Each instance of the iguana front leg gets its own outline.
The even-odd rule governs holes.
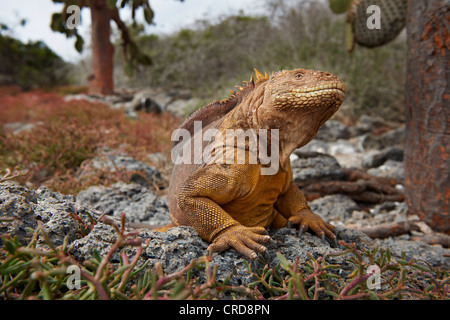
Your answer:
[[[256,175],[249,174],[249,166],[239,165],[227,165],[213,164],[200,169],[188,178],[185,183],[181,186],[178,198],[178,204],[183,212],[188,223],[198,232],[201,237],[211,243],[208,249],[209,253],[224,251],[231,247],[253,260],[258,256],[256,252],[264,253],[267,248],[263,245],[270,242],[271,238],[265,234],[265,227],[245,227],[220,207],[249,193],[256,182]]]
[[[308,205],[305,197],[300,189],[292,182],[291,182],[286,192],[279,197],[275,205],[278,210],[291,224],[298,225],[301,233],[310,229],[316,233],[319,236],[323,238],[326,236],[334,242],[336,241],[336,237],[334,233],[336,227],[326,222],[319,216],[313,213]]]

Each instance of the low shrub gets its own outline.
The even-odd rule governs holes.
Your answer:
[[[191,26],[166,36],[142,35],[138,38],[140,49],[152,57],[153,65],[145,67],[132,78],[125,77],[121,71],[123,64],[119,49],[115,61],[117,82],[133,86],[144,83],[154,86],[180,86],[192,90],[197,98],[209,101],[227,97],[230,89],[248,79],[255,68],[268,73],[284,69],[303,68],[327,71],[338,75],[346,83],[348,91],[345,102],[339,113],[357,120],[362,115],[376,115],[392,121],[402,121],[404,117],[404,103],[406,71],[406,42],[402,36],[387,45],[373,49],[359,47],[350,55],[345,49],[345,15],[338,16],[332,13],[325,1],[294,1],[272,0],[266,2],[265,14],[253,16],[242,14],[224,16],[214,20],[200,20]]]
[[[34,89],[40,87],[49,87],[69,82],[67,70],[71,67],[49,48],[43,42],[39,41],[24,43],[19,40],[6,35],[0,34],[0,85],[17,85],[25,90]]]
[[[230,285],[231,274],[223,280],[217,278],[217,266],[213,264],[211,256],[200,257],[173,274],[165,274],[160,264],[151,269],[145,262],[138,267],[138,261],[148,243],[143,243],[137,232],[125,232],[125,215],[122,215],[122,224],[118,226],[106,218],[96,221],[84,222],[77,218],[84,236],[91,229],[89,225],[100,223],[109,223],[116,229],[117,239],[105,256],[101,256],[96,249],[92,254],[92,258],[82,264],[77,261],[69,254],[67,236],[63,245],[57,247],[51,243],[41,222],[35,230],[27,229],[34,236],[28,245],[21,245],[16,238],[2,235],[4,245],[0,250],[0,299],[84,300],[89,299],[153,300],[214,299],[232,298],[256,300],[321,300],[438,299],[450,299],[450,275],[448,271],[430,267],[412,260],[399,259],[395,262],[389,250],[374,249],[363,251],[357,249],[354,243],[339,242],[344,250],[335,254],[346,258],[346,269],[344,273],[340,266],[327,263],[322,257],[315,259],[311,255],[305,265],[301,265],[296,261],[288,261],[282,254],[277,254],[278,263],[272,267],[263,261],[259,268],[245,261],[249,275],[255,280],[247,286],[242,285],[234,286]],[[137,248],[131,260],[125,254],[121,254],[120,263],[111,263],[110,259],[122,246],[131,246]],[[376,265],[379,269],[379,289],[368,288],[368,281],[373,274],[366,269],[370,265]],[[45,245],[37,246],[38,235],[45,240]],[[79,278],[75,279],[72,271],[69,267],[78,269]],[[4,216],[3,222],[8,223]]]
[[[121,151],[138,160],[146,161],[146,155],[155,152],[169,152],[171,145],[170,136],[180,121],[167,113],[159,115],[147,114],[140,114],[139,119],[135,120],[127,118],[122,111],[112,109],[105,105],[81,100],[65,101],[61,95],[53,92],[32,91],[22,92],[12,95],[5,94],[0,96],[0,157],[1,169],[12,168],[21,168],[25,175],[18,180],[23,183],[27,182],[36,187],[44,184],[53,189],[63,193],[75,193],[87,185],[88,181],[81,182],[77,178],[77,170],[83,161],[95,157],[102,149],[107,148]],[[6,123],[23,123],[33,126],[20,132],[4,129]]]

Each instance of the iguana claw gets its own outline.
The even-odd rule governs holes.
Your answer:
[[[257,253],[263,254],[266,253],[267,248],[262,244],[268,244],[272,241],[271,236],[265,235],[266,231],[263,227],[245,227],[241,225],[237,225],[228,228],[223,231],[216,237],[208,248],[208,252],[211,254],[215,252],[221,252],[232,247],[244,255],[253,260],[259,257]]]
[[[302,233],[310,229],[315,232],[317,235],[323,239],[326,237],[335,242],[336,242],[336,237],[334,233],[335,227],[327,222],[323,221],[321,217],[315,214],[309,209],[304,209],[290,217],[288,221],[288,225],[300,225],[299,230],[298,236],[301,237]]]
[[[304,226],[303,226],[299,228],[298,236],[299,238],[303,235],[303,231],[304,233],[305,229],[308,229]]]

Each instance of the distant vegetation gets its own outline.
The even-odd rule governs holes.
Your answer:
[[[103,184],[107,185],[128,179],[127,174],[98,171],[88,179],[80,178],[79,173],[81,162],[99,156],[104,148],[120,151],[140,161],[146,161],[148,153],[157,152],[169,153],[171,145],[170,137],[173,130],[179,125],[179,121],[167,113],[159,115],[143,114],[136,120],[126,117],[123,111],[110,109],[107,105],[80,100],[65,101],[59,93],[36,90],[22,92],[16,87],[1,87],[0,92],[0,179],[5,173],[5,168],[19,169],[28,174],[16,180],[35,188],[43,185],[65,194],[75,194],[91,185]],[[15,132],[7,127],[7,124],[27,124],[32,126]]]
[[[298,2],[295,6],[286,6],[283,1],[276,0],[268,2],[267,16],[249,16],[242,14],[224,17],[218,21],[199,21],[194,25],[169,36],[141,35],[138,40],[139,46],[152,57],[153,65],[142,69],[131,78],[125,77],[120,55],[120,50],[116,50],[116,81],[121,85],[146,86],[178,86],[191,89],[196,96],[205,100],[226,98],[229,94],[228,89],[232,89],[244,80],[248,80],[254,68],[268,72],[299,67],[326,70],[342,77],[348,88],[348,94],[343,111],[347,116],[356,118],[363,114],[378,115],[390,120],[403,120],[404,98],[406,44],[402,37],[386,46],[374,49],[357,48],[353,54],[348,54],[345,47],[345,17],[333,14],[325,3],[317,1]]]
[[[154,64],[134,72],[132,77],[126,77],[120,48],[116,49],[116,83],[120,86],[143,87],[153,86],[188,89],[201,101],[197,107],[216,99],[223,99],[230,95],[228,90],[250,78],[254,68],[268,72],[299,67],[326,70],[342,77],[348,88],[347,99],[337,116],[351,122],[364,114],[381,116],[387,120],[402,120],[404,107],[405,57],[405,41],[400,39],[386,46],[371,50],[359,48],[351,55],[346,52],[344,40],[345,32],[343,17],[335,15],[320,1],[298,2],[297,8],[285,6],[281,0],[266,1],[280,6],[268,6],[267,16],[249,16],[242,14],[224,17],[214,22],[200,21],[191,27],[167,36],[145,35],[137,24],[130,29],[137,35],[138,46],[154,60]],[[77,84],[89,74],[88,59],[80,62],[69,71],[65,62],[41,42],[24,43],[9,36],[0,34],[0,85],[9,84],[0,88],[0,176],[6,168],[21,168],[29,174],[19,180],[37,187],[44,184],[59,192],[75,194],[91,183],[109,184],[124,177],[107,176],[102,171],[94,178],[100,181],[82,181],[78,179],[78,171],[81,163],[98,155],[105,146],[113,150],[118,149],[140,161],[145,161],[149,152],[167,153],[170,149],[170,134],[181,121],[169,115],[140,114],[138,120],[128,119],[120,110],[112,110],[105,105],[83,101],[65,101],[63,95],[70,93],[86,92],[85,88],[77,86],[61,86],[68,81]],[[55,85],[59,87],[49,90],[40,90]],[[20,132],[13,126],[26,128]],[[36,87],[40,89],[21,92]]]
[[[328,71],[340,76],[347,85],[348,94],[339,114],[351,119],[357,119],[363,114],[380,116],[388,120],[403,121],[406,68],[406,42],[403,35],[388,45],[374,49],[359,47],[351,54],[347,53],[345,46],[345,15],[338,16],[332,13],[325,1],[297,1],[295,5],[289,5],[284,0],[267,0],[265,4],[267,13],[262,16],[250,16],[243,13],[223,17],[215,21],[199,20],[190,27],[168,35],[158,35],[141,32],[145,29],[136,23],[130,24],[129,28],[142,52],[152,58],[153,64],[134,71],[124,64],[119,38],[116,43],[115,58],[115,83],[120,87],[145,87],[152,86],[189,88],[200,101],[198,108],[211,101],[228,97],[229,91],[249,78],[254,68],[267,72],[301,67]],[[0,84],[15,84],[27,90],[38,87],[49,87],[70,82],[77,84],[85,82],[90,72],[89,58],[81,61],[74,67],[70,67],[42,42],[23,43],[6,35],[0,35]]]
[[[70,66],[65,62],[55,53],[42,42],[40,41],[24,43],[7,35],[0,34],[0,85],[17,85],[26,90],[41,87],[53,87],[51,86],[66,84],[68,80],[67,72]]]

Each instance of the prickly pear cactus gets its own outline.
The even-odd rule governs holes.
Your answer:
[[[407,0],[353,0],[351,5],[347,12],[347,49],[352,52],[355,42],[366,47],[375,47],[383,45],[395,39],[405,26],[406,22],[407,4]],[[370,5],[374,5],[379,7],[381,27],[380,29],[372,29],[368,28],[367,23],[373,12],[367,10]]]

